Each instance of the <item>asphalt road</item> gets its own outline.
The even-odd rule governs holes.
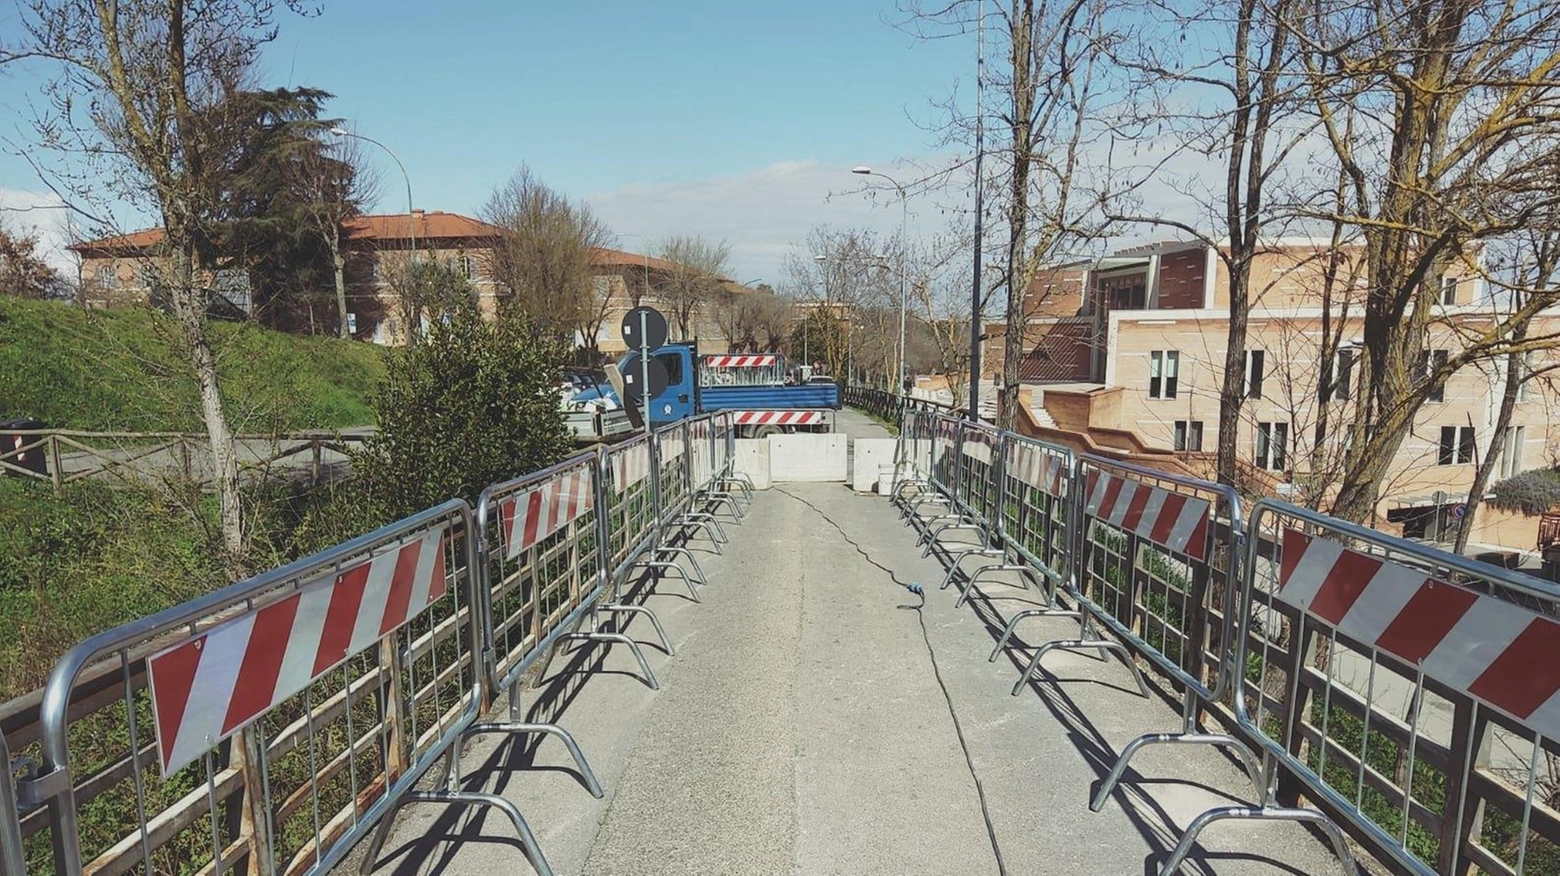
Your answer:
[[[637,680],[626,649],[581,648],[557,658],[524,704],[536,720],[554,718],[575,734],[607,792],[601,801],[585,792],[562,745],[551,739],[504,748],[491,736],[472,743],[462,760],[469,785],[500,793],[520,805],[554,869],[561,874],[1139,874],[1152,871],[1189,821],[1207,808],[1250,799],[1243,773],[1206,748],[1149,748],[1135,759],[1132,780],[1097,814],[1087,811],[1088,796],[1123,744],[1141,733],[1176,729],[1179,712],[1170,702],[1140,697],[1122,665],[1068,652],[1046,657],[1049,681],[1009,697],[1025,650],[991,664],[986,659],[1004,615],[1033,602],[1034,592],[995,585],[976,604],[955,608],[953,590],[938,591],[942,568],[913,549],[913,534],[881,498],[854,495],[838,484],[792,484],[761,493],[722,556],[699,559],[712,580],[695,605],[670,581],[650,600],[676,646],[675,658],[648,651],[662,688],[653,692]],[[505,820],[491,815],[423,804],[404,811],[375,872],[495,875],[531,872]],[[1332,855],[1304,829],[1288,824],[1226,822],[1208,830],[1186,874],[1336,873]],[[1075,624],[1044,619],[1022,629],[1029,642],[1076,635]],[[925,606],[896,581],[927,584]],[[643,642],[654,637],[639,621],[629,631]]]

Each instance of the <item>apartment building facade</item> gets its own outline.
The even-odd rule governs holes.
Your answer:
[[[466,278],[483,313],[494,315],[505,289],[492,273],[492,255],[501,238],[499,229],[478,219],[450,212],[414,210],[410,213],[353,216],[344,225],[345,278],[350,324],[355,337],[387,345],[404,344],[406,331],[397,308],[391,279],[412,257],[444,263]],[[158,252],[164,237],[162,229],[151,229],[75,244],[70,247],[81,259],[80,280],[83,301],[89,308],[155,303],[156,278],[167,262]],[[594,315],[601,317],[598,327],[593,324],[595,348],[608,355],[623,352],[618,327],[625,312],[639,304],[662,305],[655,291],[664,288],[674,266],[652,256],[599,247],[594,253],[595,289]],[[215,271],[201,278],[223,301],[223,309],[238,317],[251,312],[247,278],[242,271]],[[712,314],[695,313],[695,333],[705,347],[724,350],[727,342]],[[727,288],[745,293],[746,289],[727,280]],[[334,312],[320,314],[334,325]]]
[[[1199,243],[1169,242],[1121,250],[1106,258],[1053,266],[1036,277],[1026,296],[1024,382],[1032,388],[1032,402],[1063,430],[1133,433],[1143,447],[1170,451],[1207,464],[1217,447],[1229,314],[1229,273],[1215,248]],[[1364,288],[1358,247],[1335,249],[1326,240],[1273,240],[1252,264],[1252,301],[1242,362],[1244,403],[1235,446],[1254,487],[1301,502],[1325,497],[1336,485],[1347,446],[1356,379]],[[1416,537],[1446,537],[1461,520],[1459,509],[1472,485],[1477,462],[1487,454],[1506,381],[1503,359],[1462,368],[1423,406],[1383,480],[1376,526]],[[1560,447],[1560,400],[1543,380],[1520,384],[1519,403],[1492,479],[1555,463]],[[1476,265],[1460,264],[1444,276],[1422,366],[1435,365],[1461,348],[1465,335],[1491,325],[1498,315]],[[1471,533],[1471,542],[1531,550],[1536,539],[1537,519],[1483,509]],[[1560,331],[1560,312],[1536,319],[1533,336]],[[1000,367],[1002,326],[986,355],[991,368]],[[1552,353],[1541,350],[1526,357],[1528,369],[1543,369]]]

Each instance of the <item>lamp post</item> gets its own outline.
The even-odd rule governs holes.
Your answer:
[[[907,194],[903,186],[886,174],[874,171],[868,165],[858,165],[851,170],[854,174],[880,177],[886,180],[896,189],[901,205],[900,254],[900,307],[899,332],[897,356],[897,377],[895,385],[895,394],[902,398],[904,393],[905,369],[907,302],[906,257],[905,250],[908,244],[907,233]]]
[[[413,206],[412,189],[409,177],[404,165],[394,151],[381,142],[371,137],[339,127],[332,127],[330,133],[337,136],[354,138],[368,142],[381,148],[394,160],[401,172],[406,185],[408,209],[409,243],[412,261],[415,263],[417,255],[415,241],[415,228]]]

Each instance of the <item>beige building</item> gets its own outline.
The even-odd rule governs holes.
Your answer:
[[[504,291],[489,269],[489,257],[499,240],[499,229],[480,220],[454,213],[416,210],[410,214],[363,215],[346,221],[344,231],[348,308],[356,338],[397,345],[404,339],[389,280],[415,249],[420,259],[432,258],[450,265],[469,280],[484,313],[493,314]],[[70,248],[81,257],[81,289],[86,306],[98,307],[153,303],[163,230],[153,229],[76,244]],[[597,349],[609,356],[623,351],[618,327],[625,312],[641,303],[666,308],[655,293],[665,287],[672,265],[658,258],[611,249],[597,249],[594,255],[597,298],[592,319]],[[247,279],[241,271],[221,271],[203,278],[220,297],[221,310],[236,318],[251,313]],[[728,345],[713,312],[695,312],[692,328],[703,349],[724,351]],[[334,308],[323,308],[319,316],[335,330]],[[721,278],[728,291],[747,292],[746,288]]]
[[[1171,242],[1127,249],[1103,259],[1056,266],[1036,278],[1026,297],[1024,380],[1034,429],[1103,452],[1176,458],[1186,469],[1207,474],[1216,446],[1229,317],[1229,277],[1215,249],[1200,243]],[[1303,501],[1325,495],[1336,483],[1346,446],[1363,296],[1355,248],[1336,251],[1321,241],[1275,240],[1254,262],[1243,380],[1246,396],[1237,440],[1248,490]],[[1444,535],[1451,530],[1491,438],[1504,386],[1504,361],[1462,369],[1419,413],[1382,485],[1377,526],[1417,537]],[[1560,401],[1542,380],[1524,384],[1494,481],[1517,471],[1554,464],[1560,448]],[[1442,294],[1426,347],[1430,363],[1459,349],[1462,335],[1492,323],[1495,317],[1485,284],[1471,265],[1462,265],[1442,278]],[[1480,510],[1470,542],[1533,550],[1538,519]],[[984,355],[988,371],[1000,370],[1005,327],[997,325]],[[1536,336],[1560,331],[1560,313],[1539,317],[1531,332]],[[1324,334],[1336,350],[1327,369],[1321,360]],[[1543,367],[1548,351],[1529,355],[1530,367]],[[1324,379],[1331,387],[1324,401],[1318,390]]]

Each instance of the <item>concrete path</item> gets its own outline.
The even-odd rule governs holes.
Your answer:
[[[852,438],[880,438],[893,437],[891,433],[880,423],[861,411],[846,407],[837,412],[835,418],[835,431],[846,434]]]
[[[989,598],[955,609],[953,590],[938,591],[942,568],[913,549],[913,536],[883,499],[854,495],[838,484],[790,484],[762,493],[721,557],[700,557],[712,581],[694,605],[668,580],[650,600],[677,646],[676,657],[650,656],[663,688],[652,692],[633,677],[629,653],[583,649],[557,659],[528,703],[538,720],[553,718],[574,732],[607,792],[599,801],[584,791],[561,744],[551,740],[499,749],[491,738],[474,743],[463,759],[470,781],[514,800],[526,814],[551,864],[559,874],[1151,874],[1186,823],[1208,807],[1248,799],[1241,772],[1210,750],[1148,750],[1138,756],[1134,781],[1098,814],[1088,812],[1087,797],[1122,745],[1140,733],[1175,728],[1178,711],[1164,700],[1143,700],[1120,664],[1065,653],[1046,658],[1053,680],[1009,697],[1022,655],[986,662],[1002,616],[1021,607],[1034,592],[993,586]],[[530,872],[505,820],[421,805],[404,811],[376,872],[498,875]],[[1227,822],[1204,833],[1207,848],[1183,873],[1336,873],[1336,863],[1318,841],[1297,826]],[[1066,622],[1037,621],[1023,629],[1030,642],[1076,633]],[[928,591],[925,606],[897,582],[923,581]],[[629,630],[646,641],[648,625]]]

